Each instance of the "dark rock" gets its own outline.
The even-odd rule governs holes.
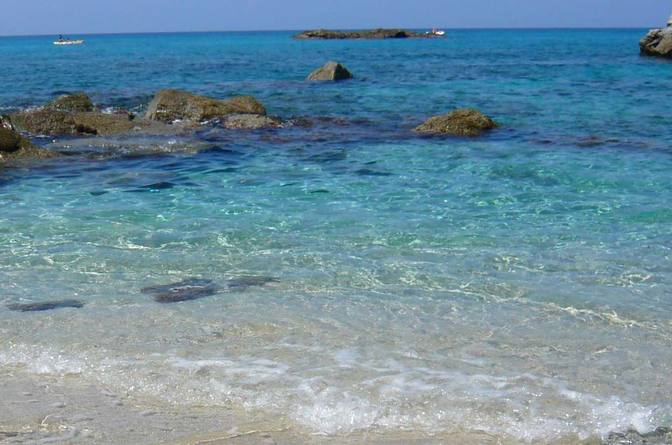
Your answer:
[[[21,149],[22,142],[22,137],[16,132],[6,128],[0,126],[0,152],[14,152]]]
[[[264,286],[267,284],[279,282],[276,278],[264,276],[244,276],[229,280],[227,284],[229,289],[235,291],[243,291],[250,287],[259,287]]]
[[[294,36],[295,39],[306,40],[320,40],[343,39],[392,39],[415,38],[428,38],[437,37],[436,35],[413,32],[401,29],[385,29],[379,28],[379,29],[360,31],[339,31],[322,29],[305,31]]]
[[[129,114],[106,114],[99,112],[72,112],[57,111],[46,108],[36,110],[26,111],[11,115],[11,119],[17,128],[32,134],[53,136],[72,135],[99,135],[104,136],[129,132],[134,129],[143,126],[142,122],[131,120]]]
[[[218,286],[214,284],[211,280],[194,278],[190,278],[179,282],[166,285],[162,285],[143,288],[141,292],[145,294],[149,294],[153,295],[155,301],[159,303],[174,303],[199,299],[214,295],[219,291]]]
[[[283,125],[282,121],[275,118],[262,115],[252,114],[233,114],[224,118],[222,123],[225,128],[232,129],[243,129],[252,130],[268,128],[281,128]]]
[[[392,174],[387,172],[382,172],[374,170],[367,168],[363,168],[355,171],[355,175],[356,174],[360,176],[392,176]]]
[[[668,445],[672,444],[672,428],[659,428],[652,432],[644,434],[642,434],[634,430],[631,430],[625,433],[611,433],[604,442],[604,445]]]
[[[220,119],[232,114],[247,114],[266,115],[266,110],[263,105],[251,96],[240,96],[227,100],[219,100],[178,90],[162,90],[156,94],[149,106],[146,115],[147,119],[170,123],[179,120],[185,120],[194,123],[198,123],[214,119]]]
[[[89,112],[94,110],[94,105],[90,98],[84,92],[78,92],[78,93],[63,95],[46,105],[45,108],[55,111],[72,112]]]
[[[416,127],[414,131],[425,134],[442,134],[460,136],[477,136],[498,126],[492,119],[477,110],[471,109],[459,109],[445,115],[432,117],[420,126]]]
[[[351,79],[353,76],[344,66],[337,62],[333,61],[329,61],[323,66],[312,72],[307,78],[307,80],[314,81],[335,81]]]
[[[7,305],[7,308],[12,311],[29,312],[45,311],[64,308],[81,308],[85,305],[83,302],[76,300],[57,300],[55,301],[50,301],[37,303],[15,304],[11,304]]]
[[[672,27],[668,26],[667,28],[661,29],[654,29],[648,32],[645,37],[640,40],[640,50],[641,54],[649,56],[663,57],[668,58],[672,57]]]
[[[143,189],[154,190],[160,190],[171,189],[175,187],[174,183],[170,182],[162,181],[164,182],[159,182],[147,185],[142,187]]]
[[[33,145],[25,138],[17,132],[9,118],[0,116],[0,166],[15,162],[19,162],[34,159],[38,159],[57,156],[57,154],[50,151],[38,148]]]

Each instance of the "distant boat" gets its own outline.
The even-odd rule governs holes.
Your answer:
[[[430,31],[429,31],[425,33],[429,35],[440,36],[445,36],[445,31],[438,29],[434,28]]]
[[[54,41],[53,44],[56,45],[80,45],[84,43],[84,40],[79,39],[77,40],[63,38],[63,36],[59,36],[58,40]]]

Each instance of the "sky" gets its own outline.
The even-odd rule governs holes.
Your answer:
[[[0,35],[69,34],[141,32],[268,30],[297,30],[322,27],[346,29],[384,27],[425,28],[432,27],[459,28],[593,27],[629,27],[644,28],[664,25],[672,10],[672,0],[0,0]]]

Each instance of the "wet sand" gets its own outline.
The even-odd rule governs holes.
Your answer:
[[[300,430],[283,419],[272,420],[256,418],[254,414],[237,413],[227,409],[173,407],[168,405],[137,400],[124,394],[117,394],[102,386],[85,382],[76,375],[56,376],[40,376],[27,374],[18,369],[6,370],[0,374],[0,444],[73,444],[198,445],[255,444],[284,445],[315,444],[432,445],[436,444],[457,445],[479,444],[517,445],[523,442],[480,432],[455,432],[433,436],[421,435],[411,432],[401,432],[393,434],[357,433],[344,436],[328,436],[312,434]],[[552,445],[565,445],[574,444],[597,445],[603,442],[597,439],[582,440],[569,438]]]

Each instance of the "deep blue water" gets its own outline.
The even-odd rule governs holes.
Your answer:
[[[223,98],[239,94],[252,94],[279,118],[310,116],[320,121],[313,127],[241,132],[205,127],[192,136],[71,140],[34,139],[37,144],[80,152],[114,151],[113,157],[78,157],[0,173],[0,303],[76,297],[86,302],[84,309],[24,315],[0,309],[0,366],[23,366],[26,372],[75,372],[83,378],[142,397],[158,397],[179,406],[234,406],[272,416],[282,415],[299,430],[326,434],[408,430],[423,434],[479,430],[525,442],[547,442],[574,434],[584,437],[635,428],[645,431],[672,423],[672,262],[672,129],[668,110],[672,63],[639,56],[638,40],[647,30],[454,30],[445,39],[378,41],[294,41],[288,32],[85,36],[83,47],[54,48],[49,37],[0,38],[0,111],[37,106],[64,92],[84,90],[102,107],[123,107],[142,113],[155,91],[171,87]],[[279,283],[169,307],[159,306],[138,289],[194,276],[221,282],[244,275],[273,276]],[[468,106],[478,108],[498,121],[500,129],[475,139],[417,137],[410,130],[429,116]],[[354,72],[355,80],[333,84],[312,84],[303,80],[311,70],[334,58]],[[134,156],[133,150],[150,145],[165,147],[166,155]]]

